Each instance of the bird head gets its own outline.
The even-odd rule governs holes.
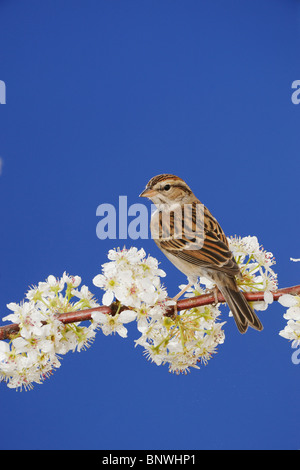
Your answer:
[[[140,194],[140,197],[146,197],[150,199],[155,205],[166,204],[170,205],[175,204],[181,204],[190,203],[194,201],[195,197],[192,192],[188,185],[180,178],[174,175],[168,174],[162,174],[152,178],[148,183],[145,190]]]

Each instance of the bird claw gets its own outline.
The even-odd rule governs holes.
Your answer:
[[[213,305],[215,306],[219,303],[218,296],[219,290],[217,286],[214,286],[212,289],[208,290],[207,294],[213,294],[214,296],[214,301]]]

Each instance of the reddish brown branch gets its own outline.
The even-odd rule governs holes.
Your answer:
[[[71,312],[60,314],[59,318],[64,324],[90,320],[92,312],[98,311],[107,314],[111,314],[115,312],[114,304],[111,306],[102,306],[94,308]],[[177,310],[179,311],[196,307],[213,304],[215,301],[215,297],[213,293],[180,300],[177,303]],[[0,327],[0,340],[8,339],[19,331],[19,327],[17,323]],[[273,293],[274,300],[277,301],[283,294],[300,295],[300,285],[280,289]],[[249,301],[260,301],[264,300],[264,292],[250,292],[248,293],[244,293],[245,298]],[[218,293],[218,302],[223,303],[225,300],[221,293]],[[172,311],[173,307],[170,307],[170,314]]]

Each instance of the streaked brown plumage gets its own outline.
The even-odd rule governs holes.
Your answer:
[[[190,282],[194,283],[197,277],[205,276],[214,282],[223,295],[233,315],[238,328],[241,333],[245,333],[249,325],[256,330],[263,330],[262,324],[238,288],[236,280],[236,276],[242,277],[240,271],[229,248],[227,239],[219,224],[209,211],[195,196],[187,184],[179,177],[169,174],[163,174],[154,177],[149,181],[145,189],[140,196],[150,198],[158,209],[152,216],[150,225],[152,236],[157,245],[172,263],[187,276]]]

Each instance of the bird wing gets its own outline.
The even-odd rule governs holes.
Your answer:
[[[164,240],[163,238],[157,241],[160,247],[173,255],[187,262],[199,267],[212,269],[217,271],[221,271],[232,276],[241,273],[229,248],[227,239],[219,224],[206,207],[204,207],[204,223],[203,230],[197,232],[194,240],[185,237],[184,235],[180,238],[175,238],[171,237]],[[194,215],[191,216],[193,221]]]

